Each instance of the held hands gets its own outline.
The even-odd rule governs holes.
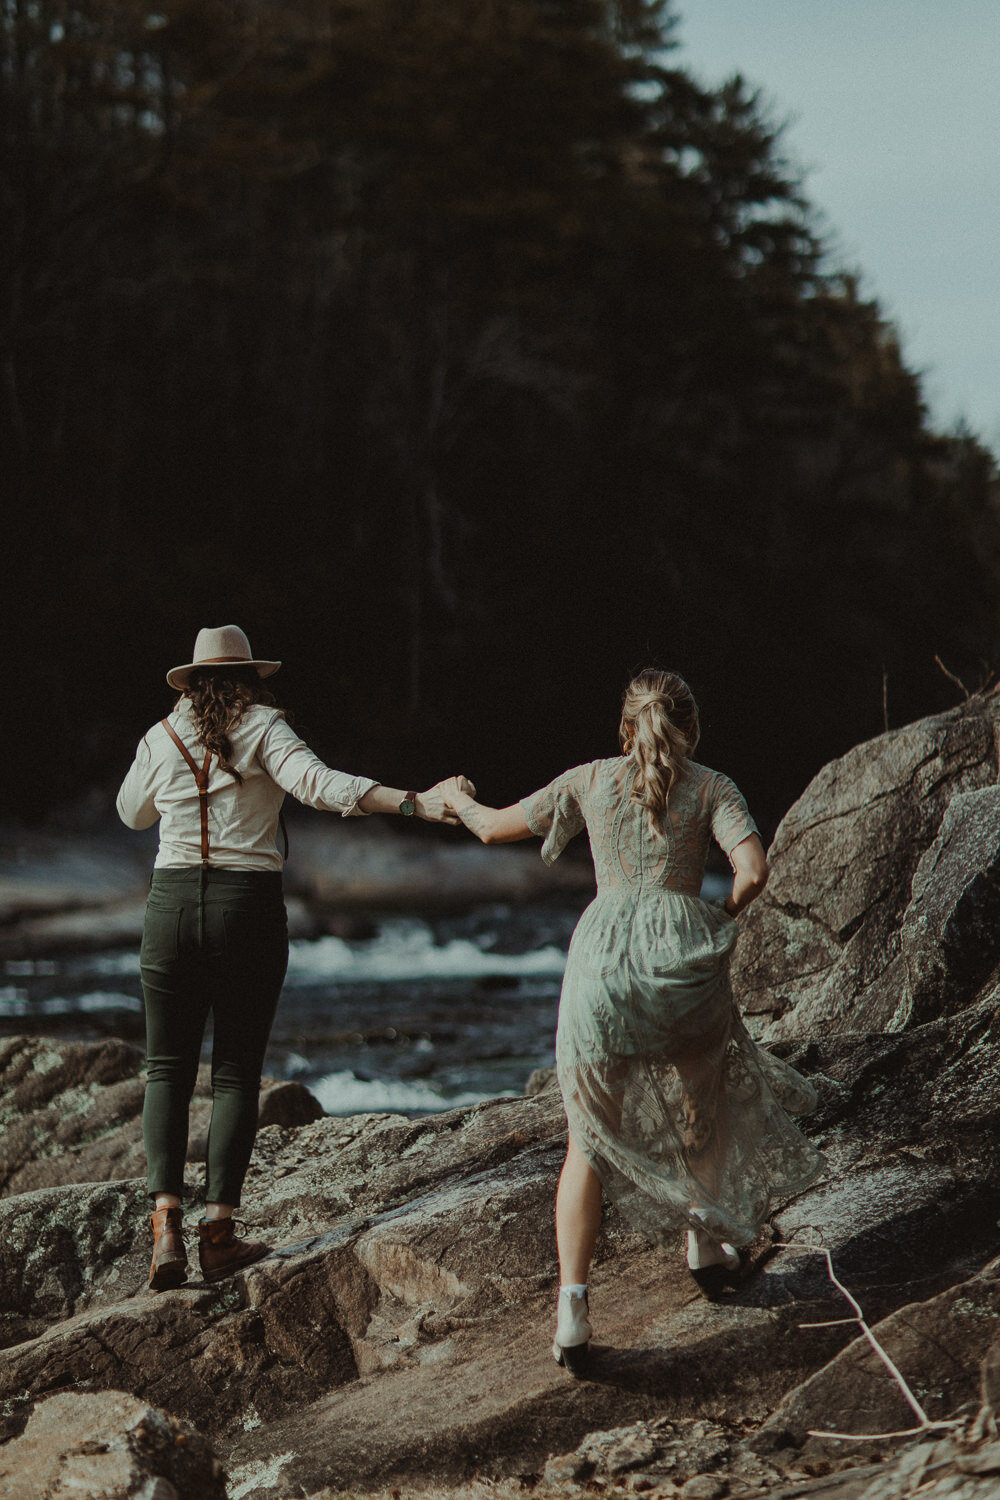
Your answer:
[[[417,796],[415,811],[417,816],[427,821],[457,825],[461,821],[448,799],[460,795],[475,796],[476,790],[474,784],[464,776],[460,775],[445,779]]]
[[[448,812],[446,820],[461,823],[484,844],[507,843],[530,837],[533,831],[526,821],[524,810],[519,803],[503,809],[485,806],[476,800],[476,788],[466,777],[461,776],[445,779],[435,789],[441,795]]]
[[[438,789],[441,793],[454,821],[461,821],[458,817],[455,804],[457,799],[468,797],[475,798],[477,794],[475,786],[467,777],[461,775],[445,779],[438,784]]]

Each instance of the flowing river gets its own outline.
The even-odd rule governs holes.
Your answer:
[[[330,1114],[388,1111],[419,1115],[523,1090],[532,1068],[552,1064],[559,991],[569,939],[585,901],[478,906],[461,915],[436,917],[373,913],[355,927],[361,935],[292,941],[288,973],[265,1064],[265,1073],[306,1083]],[[44,1032],[67,1039],[116,1035],[141,1044],[143,1032],[138,950],[128,949],[49,960],[8,961],[0,991],[0,1034]],[[726,883],[709,876],[704,895],[718,897]]]

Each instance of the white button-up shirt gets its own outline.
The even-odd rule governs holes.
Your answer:
[[[309,807],[360,816],[359,801],[377,782],[365,777],[348,775],[327,767],[291,729],[280,712],[264,705],[252,705],[230,737],[233,749],[231,760],[244,779],[240,786],[213,756],[210,766],[207,799],[210,865],[240,869],[281,870],[283,861],[276,845],[279,812],[286,791]],[[117,795],[117,809],[125,825],[140,830],[160,821],[160,841],[155,867],[201,865],[201,820],[197,782],[189,764],[160,722],[143,735],[133,763]],[[185,699],[168,719],[200,769],[204,761],[206,748],[198,743],[190,703]]]

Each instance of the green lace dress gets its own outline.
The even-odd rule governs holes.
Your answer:
[[[636,762],[622,757],[589,763],[568,771],[521,803],[529,828],[544,839],[541,857],[550,864],[581,829],[587,827],[597,876],[597,895],[581,917],[571,942],[561,995],[556,1046],[557,1071],[571,1134],[626,1219],[654,1242],[673,1241],[680,1228],[703,1225],[718,1239],[746,1246],[777,1205],[824,1174],[825,1161],[785,1112],[806,1113],[816,1105],[815,1089],[801,1074],[753,1043],[733,1005],[728,966],[738,927],[721,906],[704,903],[699,894],[712,836],[727,855],[756,828],[741,794],[726,776],[690,761],[672,790],[662,831],[652,832],[645,809],[630,799]]]

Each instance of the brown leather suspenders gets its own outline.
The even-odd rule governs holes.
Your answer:
[[[177,746],[193,772],[198,789],[201,831],[201,855],[203,867],[209,864],[209,844],[207,799],[209,774],[212,752],[207,750],[203,765],[200,769],[183,742],[165,717],[161,723]]]
[[[200,769],[183,742],[166,718],[160,722],[175,743],[194,774],[198,789],[201,827],[201,854],[203,867],[209,865],[209,841],[207,799],[209,774],[212,752],[207,750],[204,762]],[[278,815],[284,843],[284,857],[287,861],[289,851],[289,842],[283,812]]]

